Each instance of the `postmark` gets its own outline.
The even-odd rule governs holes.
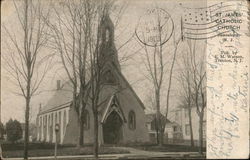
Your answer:
[[[184,11],[183,13],[181,22],[182,26],[182,34],[184,38],[196,40],[201,40],[213,38],[218,36],[221,37],[240,37],[239,30],[243,29],[241,26],[243,22],[244,17],[247,16],[247,6],[240,2],[220,2],[207,7],[199,8],[189,8],[182,6]],[[247,30],[242,32],[248,32]]]
[[[174,29],[174,24],[172,19],[169,13],[163,9],[159,8],[153,8],[147,10],[144,15],[140,17],[138,24],[135,30],[135,33],[138,39],[142,44],[153,47],[162,45],[168,41],[171,37]]]

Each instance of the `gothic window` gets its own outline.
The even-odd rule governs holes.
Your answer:
[[[48,116],[48,126],[52,125],[51,124],[51,118],[49,114]]]
[[[61,132],[61,118],[62,120],[61,115],[61,111],[59,111],[59,123],[58,121],[59,125],[59,129],[60,127],[59,132]]]
[[[51,120],[50,131],[50,141],[52,141],[53,131],[54,117],[53,115],[55,114],[51,113],[50,118],[51,116]]]
[[[105,36],[105,41],[108,42],[109,40],[109,31],[110,30],[106,29]]]
[[[84,124],[84,129],[87,130],[90,128],[90,118],[88,110],[85,110],[84,113],[84,119],[83,126]]]
[[[51,127],[53,127],[53,113],[51,113]]]
[[[129,129],[134,130],[136,129],[136,117],[135,112],[131,110],[128,115],[128,125]]]
[[[45,115],[44,118],[44,128],[46,128],[47,124],[47,115]]]
[[[49,113],[48,118],[48,123],[47,121],[48,127],[48,134],[50,134],[51,129],[50,125],[51,127],[51,118]]]
[[[54,113],[52,111],[51,116],[51,125],[53,129],[54,123]]]
[[[46,140],[47,132],[47,115],[45,115],[44,118],[44,140]]]
[[[66,110],[64,110],[63,121],[63,133],[65,133],[66,129]]]
[[[41,140],[42,130],[42,116],[40,116],[40,127],[39,128],[40,138]]]
[[[57,112],[55,112],[55,124],[59,123],[58,122],[57,116]]]

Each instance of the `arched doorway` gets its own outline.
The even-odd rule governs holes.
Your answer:
[[[122,139],[122,126],[123,122],[121,118],[117,112],[116,111],[112,111],[107,118],[104,124],[103,125],[103,139],[105,144],[118,144]]]

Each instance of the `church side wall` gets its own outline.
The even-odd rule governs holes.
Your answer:
[[[123,125],[123,139],[124,143],[132,143],[137,142],[141,143],[150,141],[149,140],[149,137],[148,132],[146,126],[146,118],[145,113],[143,109],[138,101],[134,96],[131,90],[130,89],[126,89],[120,94],[119,95],[118,99],[119,99],[121,107],[122,108],[126,118],[127,121],[128,122]],[[128,117],[129,113],[131,110],[135,112],[136,118],[136,128],[133,130],[129,129],[129,121]]]
[[[79,123],[77,118],[77,114],[73,107],[70,107],[68,114],[69,114],[68,125],[66,127],[65,133],[63,141],[63,144],[76,144],[78,143],[79,131]]]
[[[85,144],[89,144],[93,143],[94,139],[94,135],[93,128],[94,124],[93,113],[90,106],[86,106],[86,110],[88,111],[89,115],[89,121],[90,119],[89,124],[89,129],[84,129],[84,142]]]
[[[60,144],[64,143],[63,142],[64,136],[65,130],[66,132],[66,127],[68,123],[69,106],[64,108],[60,109],[50,112],[38,115],[37,120],[38,120],[37,124],[38,129],[37,134],[37,140],[43,142],[55,143],[55,138],[56,140],[55,133],[55,125],[56,123],[59,124],[60,129],[59,127],[58,139]]]

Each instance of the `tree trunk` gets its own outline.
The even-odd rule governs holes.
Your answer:
[[[79,99],[79,103],[80,101],[79,108],[79,112],[78,116],[79,120],[79,138],[78,147],[82,147],[84,143],[84,114],[85,106],[83,100],[83,90],[82,87],[80,92]]]
[[[163,146],[164,142],[164,130],[162,128],[162,122],[160,120],[160,127],[161,125],[160,132],[160,142],[159,146]]]
[[[201,115],[199,117],[199,154],[203,154],[203,149],[202,151],[203,145],[203,115],[201,112]]]
[[[160,90],[157,90],[156,93],[156,97],[155,95],[156,101],[156,107],[157,111],[156,116],[157,122],[158,138],[158,143],[156,143],[160,146],[164,145],[163,144],[163,140],[162,125],[161,120],[160,105]]]
[[[83,146],[83,142],[84,136],[83,138],[84,132],[84,124],[83,126],[84,123],[82,119],[80,117],[79,122],[79,126],[80,124],[79,129],[79,140],[78,147],[82,147]]]
[[[156,144],[159,144],[159,135],[158,124],[158,120],[156,115],[155,118],[155,123],[156,137]]]
[[[95,109],[94,118],[94,158],[97,160],[98,160],[98,148],[99,150],[98,146],[99,148],[98,141],[98,118],[97,109]]]
[[[193,135],[192,122],[191,108],[190,104],[188,107],[189,107],[188,110],[189,117],[190,131],[191,143],[191,147],[194,147],[194,142]]]
[[[28,151],[29,133],[29,119],[30,101],[31,97],[30,92],[31,78],[31,57],[30,52],[29,52],[27,47],[28,39],[28,0],[25,0],[25,17],[24,24],[25,22],[24,33],[24,47],[25,53],[27,56],[27,60],[26,64],[27,70],[27,77],[26,92],[25,101],[26,99],[25,117],[25,127],[24,144],[24,160],[28,160]]]
[[[24,160],[28,160],[28,151],[29,135],[29,117],[30,101],[30,97],[28,97],[26,98],[26,102],[25,117],[25,131],[24,135],[25,133],[24,138]]]

